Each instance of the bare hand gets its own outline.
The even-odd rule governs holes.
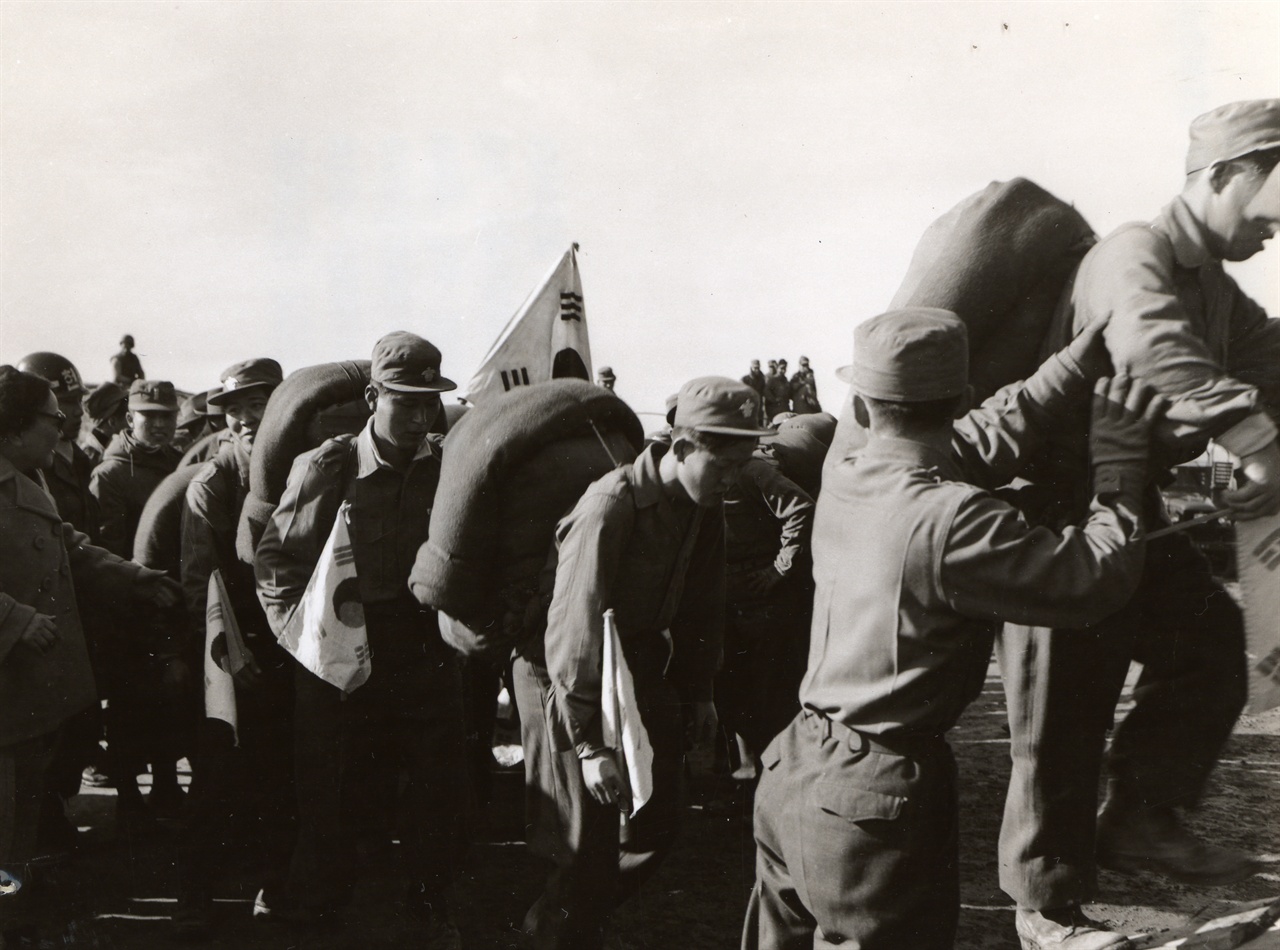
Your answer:
[[[1111,462],[1145,462],[1148,456],[1151,428],[1167,407],[1167,399],[1146,383],[1119,373],[1116,377],[1099,379],[1094,388],[1091,425],[1089,439],[1091,458],[1095,464]]]
[[[1274,439],[1267,447],[1242,459],[1244,483],[1236,489],[1224,493],[1222,497],[1238,520],[1250,520],[1274,514],[1280,510],[1280,446]]]
[[[145,570],[136,581],[135,590],[139,597],[159,607],[166,608],[176,606],[182,602],[182,591],[180,585],[162,572]]]
[[[603,750],[581,760],[583,779],[589,793],[597,803],[614,805],[628,815],[631,811],[631,796],[629,786],[624,782],[613,752],[609,750]]]
[[[43,656],[53,649],[59,638],[56,621],[51,615],[36,613],[30,620],[19,637],[19,642]]]
[[[748,592],[760,596],[767,595],[782,579],[774,567],[770,566],[751,573],[745,578],[745,585]]]

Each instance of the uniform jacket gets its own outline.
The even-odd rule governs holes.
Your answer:
[[[1147,381],[1171,400],[1158,432],[1163,449],[1152,474],[1200,454],[1211,437],[1239,456],[1264,448],[1277,434],[1269,413],[1280,411],[1280,320],[1268,317],[1261,307],[1244,294],[1209,251],[1202,230],[1181,198],[1176,198],[1152,223],[1124,225],[1088,252],[1066,292],[1045,347],[1052,351],[1095,321],[1106,321],[1105,340],[1115,368]],[[1086,463],[1083,454],[1055,439],[1058,458],[1040,480],[1046,482],[1079,482]],[[1077,427],[1064,435],[1078,447]]]
[[[792,374],[790,382],[790,394],[793,411],[803,414],[822,412],[821,406],[818,400],[816,382],[813,371],[809,370],[798,370]]]
[[[1085,523],[1059,533],[1029,526],[1017,511],[984,490],[1006,484],[1053,419],[1053,409],[1088,394],[1089,384],[1065,357],[1054,357],[1028,382],[1006,387],[957,425],[950,455],[915,441],[879,437],[829,467],[817,505],[812,548],[816,588],[808,670],[800,691],[802,705],[865,733],[938,736],[948,730],[982,687],[997,624],[1002,621],[1058,627],[1083,627],[1123,606],[1136,584],[1144,559],[1137,515],[1143,475],[1143,465],[1111,465],[1095,470],[1093,507]]]
[[[8,745],[51,732],[73,714],[95,702],[96,694],[76,597],[100,610],[123,602],[123,595],[140,576],[141,568],[88,543],[87,537],[64,522],[44,489],[0,457],[0,745]],[[19,644],[19,638],[35,612],[55,617],[59,638],[51,651],[43,656]]]
[[[79,445],[81,449],[89,460],[92,467],[100,463],[112,437],[98,428],[94,428],[84,436]]]
[[[55,452],[52,465],[47,469],[42,470],[50,493],[63,519],[96,543],[100,525],[100,519],[97,501],[90,492],[89,486],[94,463],[80,446],[74,443],[62,441]],[[70,451],[63,454],[68,446]]]
[[[220,570],[238,622],[243,631],[264,634],[270,630],[256,595],[254,568],[238,558],[235,545],[242,507],[249,492],[250,458],[235,441],[224,444],[213,459],[203,464],[187,487],[181,527],[181,579],[192,630],[204,633],[209,578],[215,569]]]
[[[548,713],[552,743],[558,751],[576,750],[581,757],[603,748],[600,718],[601,674],[604,611],[611,608],[641,704],[661,692],[663,680],[685,701],[710,701],[723,638],[725,593],[724,528],[722,506],[699,509],[691,504],[673,504],[662,488],[658,463],[669,447],[655,444],[645,448],[632,465],[620,467],[594,482],[574,508],[557,526],[554,586],[544,642],[546,667],[552,684]],[[670,629],[670,647],[661,633]]]
[[[132,382],[137,379],[143,379],[145,376],[138,356],[131,350],[122,349],[111,358],[111,364],[114,382],[128,390]]]
[[[177,467],[181,454],[170,446],[154,449],[147,448],[137,441],[129,431],[117,433],[107,448],[103,460],[93,471],[90,483],[90,491],[97,501],[100,509],[100,544],[124,559],[132,556],[134,538],[143,507],[157,485]]]
[[[765,378],[765,391],[763,397],[766,423],[770,422],[775,415],[790,410],[790,388],[788,378],[778,373],[770,373]]]
[[[361,600],[365,604],[407,604],[416,610],[418,606],[409,593],[408,580],[418,548],[426,539],[442,460],[440,436],[428,436],[405,473],[398,472],[382,458],[372,437],[372,418],[357,437],[339,436],[296,458],[279,503],[255,551],[255,570],[259,597],[274,632],[279,635],[306,588],[344,498],[351,502],[350,529]]]
[[[742,469],[736,484],[726,495],[724,503],[727,565],[731,577],[771,566],[784,581],[808,570],[808,548],[812,526],[814,501],[807,493],[783,474],[777,461],[754,456]],[[743,595],[731,596],[731,600],[759,599],[758,595]]]

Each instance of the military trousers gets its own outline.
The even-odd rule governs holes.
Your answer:
[[[1095,834],[1099,779],[1104,765],[1104,747],[1131,659],[1142,663],[1132,708],[1115,726],[1104,767],[1110,790],[1128,809],[1195,805],[1247,697],[1243,620],[1237,606],[1210,573],[1207,561],[1184,535],[1171,535],[1149,543],[1145,571],[1137,591],[1127,606],[1088,631],[1005,625],[996,647],[1006,691],[1011,737],[1012,768],[999,844],[1000,886],[1022,906],[1044,910],[1092,900],[1096,889]]]
[[[408,899],[426,902],[444,899],[469,844],[470,781],[463,746],[462,697],[457,655],[440,640],[432,618],[414,606],[403,610],[365,611],[372,658],[370,679],[347,696],[297,663],[295,677],[294,754],[298,812],[298,836],[284,891],[288,903],[319,911],[331,910],[349,901],[355,876],[334,870],[354,867],[357,836],[376,849],[398,836],[400,865],[406,871]]]
[[[526,765],[526,821],[529,849],[552,865],[543,894],[526,915],[524,926],[538,950],[601,950],[608,916],[650,876],[671,849],[678,831],[682,772],[682,710],[674,690],[666,687],[669,702],[651,705],[644,720],[654,748],[652,799],[623,824],[617,807],[596,803],[587,791],[576,751],[554,748],[549,735],[546,709],[551,689],[547,670],[537,662],[518,656],[513,671]]]
[[[755,801],[756,879],[748,906],[741,944],[743,950],[808,950],[839,947],[844,950],[951,950],[959,912],[956,769],[950,749],[941,737],[884,740],[859,734],[806,710],[775,738],[762,757],[762,774]]]

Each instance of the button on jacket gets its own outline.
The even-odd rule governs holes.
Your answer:
[[[950,458],[917,442],[881,437],[829,468],[817,503],[812,547],[816,587],[808,671],[800,693],[803,706],[865,733],[941,735],[981,690],[997,622],[1002,621],[1082,627],[1119,608],[1128,599],[1142,569],[1142,545],[1137,543],[1141,466],[1116,466],[1095,473],[1095,494],[1090,516],[1081,528],[1069,527],[1059,534],[1029,526],[1016,510],[977,486],[997,487],[1012,478],[1056,408],[1086,396],[1088,383],[1055,357],[1030,382],[1007,387],[957,425]]]
[[[425,542],[440,471],[442,436],[429,436],[403,474],[382,459],[372,438],[372,418],[356,437],[339,436],[296,458],[279,504],[261,538],[254,558],[258,592],[274,632],[279,635],[295,605],[300,601],[344,498],[351,502],[350,529],[362,603],[366,605],[399,603],[418,609],[408,590],[408,577],[419,547]]]
[[[698,509],[692,504],[674,505],[663,489],[658,464],[669,447],[655,444],[646,448],[631,466],[620,467],[595,482],[557,527],[558,562],[545,639],[546,665],[553,686],[548,715],[556,751],[576,750],[581,756],[603,748],[600,718],[601,668],[604,611],[611,608],[641,704],[658,693],[664,681],[677,689],[681,701],[709,701],[720,654],[724,621],[724,528],[722,507]],[[684,543],[689,530],[698,531],[690,546]],[[671,648],[662,635],[663,629],[671,630]]]
[[[16,470],[8,460],[0,458],[0,745],[10,745],[54,731],[65,719],[95,702],[96,696],[76,596],[100,609],[120,603],[143,569],[88,543],[88,538],[63,521],[46,490]],[[51,615],[58,625],[58,637],[52,649],[43,655],[18,644],[20,636],[35,613]]]

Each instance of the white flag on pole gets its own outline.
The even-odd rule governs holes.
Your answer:
[[[1236,523],[1237,563],[1246,631],[1249,672],[1249,695],[1246,713],[1256,715],[1280,705],[1280,514]]]
[[[204,653],[204,693],[206,717],[225,721],[231,726],[238,746],[238,721],[235,691],[235,678],[246,668],[256,669],[256,662],[244,642],[220,570],[216,569],[210,575],[207,591],[206,616],[206,643]]]
[[[306,668],[320,678],[349,693],[367,681],[371,671],[371,658],[348,525],[349,505],[344,502],[338,513],[333,527],[301,600],[290,617],[279,638],[280,644]]]
[[[569,248],[506,325],[462,394],[468,402],[479,405],[488,397],[522,386],[567,377],[592,380],[592,365],[582,287],[576,256],[577,244]]]
[[[603,743],[617,753],[619,768],[630,788],[632,806],[630,815],[634,816],[653,795],[653,748],[639,711],[634,682],[622,649],[613,610],[609,608],[604,615],[604,636],[602,660],[602,683],[601,698]]]

